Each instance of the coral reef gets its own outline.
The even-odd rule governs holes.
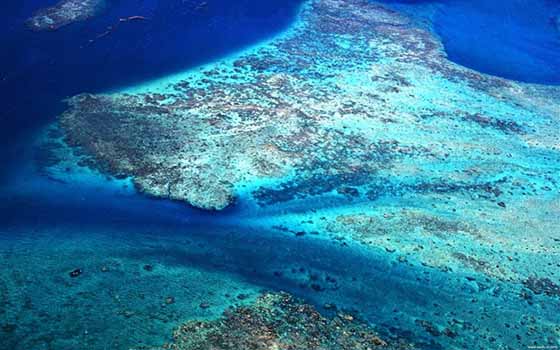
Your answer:
[[[106,0],[62,0],[56,4],[56,5],[38,10],[33,16],[26,21],[27,26],[34,31],[53,31],[72,23],[86,20],[97,15],[106,5]]]
[[[340,313],[331,318],[323,317],[313,306],[302,303],[286,293],[266,293],[259,297],[252,305],[226,310],[220,319],[209,321],[189,321],[175,330],[173,343],[163,347],[174,350],[210,349],[217,350],[258,349],[346,349],[350,350],[397,349],[414,349],[413,345],[403,342],[388,343],[379,337],[371,327],[366,324],[356,320],[351,314]]]
[[[395,309],[368,315],[370,320],[399,325],[413,333],[416,341],[422,334],[429,338],[430,349],[501,347],[505,349],[558,344],[558,256],[560,252],[560,142],[558,130],[560,114],[560,90],[556,87],[523,84],[481,74],[449,62],[434,33],[371,1],[311,0],[302,8],[298,22],[285,34],[230,58],[156,82],[110,94],[84,94],[68,99],[70,108],[59,118],[66,141],[89,167],[120,178],[130,177],[139,191],[153,196],[183,201],[199,208],[221,210],[240,198],[236,217],[215,216],[237,229],[256,228],[260,240],[267,229],[305,243],[318,241],[335,246],[329,255],[367,251],[362,279],[350,280],[359,268],[326,277],[309,271],[308,264],[275,267],[267,277],[288,281],[311,295],[328,295],[343,290],[365,304],[368,298],[390,299]],[[260,317],[250,307],[216,321],[186,324],[188,339],[179,338],[175,346],[205,346],[214,341],[252,342],[253,327],[266,327],[267,306]],[[258,321],[245,324],[229,340],[215,333],[229,328],[243,310]],[[376,264],[394,269],[373,274]],[[266,250],[256,242],[251,251]],[[328,269],[339,268],[331,257]],[[371,287],[392,282],[390,287]],[[445,301],[452,296],[461,302]],[[350,266],[350,257],[341,264]]]
[[[80,95],[68,100],[71,108],[60,118],[69,143],[92,157],[92,165],[116,176],[132,176],[139,190],[156,196],[186,201],[200,208],[222,209],[231,204],[241,187],[275,179],[276,185],[257,188],[253,193],[256,201],[264,205],[330,193],[338,188],[361,186],[368,199],[407,192],[448,194],[469,191],[494,202],[495,194],[516,190],[515,183],[539,183],[532,191],[556,187],[550,174],[558,164],[556,135],[552,126],[557,120],[559,108],[556,90],[547,90],[482,75],[455,65],[446,60],[438,41],[427,31],[416,28],[404,18],[380,6],[360,1],[311,1],[302,11],[300,24],[284,35],[255,50],[177,78],[164,88],[160,82],[139,92],[104,95]],[[530,174],[522,170],[535,164],[537,170]],[[543,157],[551,158],[551,163],[540,162]],[[528,146],[540,151],[530,153]]]

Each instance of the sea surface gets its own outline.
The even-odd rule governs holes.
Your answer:
[[[286,291],[329,314],[331,304],[375,325],[381,337],[409,339],[420,349],[458,348],[453,337],[434,333],[408,329],[419,323],[408,316],[421,314],[428,321],[435,309],[480,314],[485,328],[517,322],[518,314],[531,315],[535,309],[509,289],[507,279],[478,284],[422,264],[399,264],[387,257],[387,250],[374,251],[357,242],[326,238],[322,231],[315,234],[271,230],[269,224],[281,215],[297,222],[299,214],[340,205],[333,199],[297,205],[257,208],[242,197],[224,211],[206,211],[183,203],[139,194],[129,178],[115,178],[86,167],[53,176],[43,170],[53,157],[38,146],[67,105],[63,100],[80,93],[106,93],[128,89],[231,57],[276,38],[292,27],[305,0],[204,0],[111,0],[106,9],[93,18],[66,26],[54,32],[31,32],[24,23],[37,9],[52,4],[36,0],[23,0],[4,3],[0,12],[0,93],[2,104],[0,121],[0,349],[154,349],[172,340],[173,329],[185,321],[216,319],[229,306],[252,302],[264,291]],[[552,87],[560,85],[560,2],[553,0],[501,0],[397,1],[378,1],[439,37],[449,60],[461,66],[501,79]],[[534,301],[544,321],[555,323],[560,293],[550,301]],[[555,324],[557,338],[547,333],[541,343],[533,344],[540,335],[530,334],[533,346],[560,346],[560,324]],[[500,303],[472,290],[500,293]],[[142,21],[119,22],[129,16],[144,16]],[[469,309],[475,298],[481,299],[484,307]],[[547,276],[558,282],[560,268],[550,264],[557,274]],[[81,274],[76,279],[68,275],[77,268]],[[500,309],[499,317],[492,319],[492,308]],[[111,26],[111,34],[101,36]]]

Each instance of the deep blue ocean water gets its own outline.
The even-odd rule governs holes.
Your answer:
[[[493,1],[479,0],[451,0],[435,16],[435,29],[442,39],[450,59],[467,67],[490,74],[506,78],[531,83],[560,85],[560,23],[557,18],[560,14],[560,1],[554,0],[531,1],[527,0]]]
[[[477,71],[509,79],[530,83],[559,85],[560,79],[560,0],[541,0],[537,1],[527,0],[496,1],[480,0],[385,0],[379,2],[386,3],[419,19],[430,18],[433,23],[433,29],[440,37],[450,60]]]

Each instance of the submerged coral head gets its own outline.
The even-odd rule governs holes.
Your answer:
[[[105,0],[62,0],[53,6],[40,9],[30,18],[26,21],[26,25],[33,31],[53,31],[72,23],[86,20],[97,15],[105,8],[106,2]]]

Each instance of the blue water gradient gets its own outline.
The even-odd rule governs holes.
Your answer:
[[[553,0],[503,0],[497,1],[473,0],[385,0],[381,3],[386,3],[411,15],[432,21],[434,30],[441,38],[450,60],[481,72],[522,82],[560,85],[560,2]]]
[[[9,1],[0,13],[0,43],[2,50],[0,61],[0,93],[2,104],[0,112],[0,157],[17,156],[19,150],[14,149],[13,144],[20,134],[54,119],[65,107],[62,99],[83,92],[101,92],[161,76],[207,62],[267,38],[288,26],[294,18],[302,0],[238,1],[216,0],[171,0],[167,1],[147,0],[111,0],[107,10],[91,20],[72,24],[54,32],[31,33],[25,26],[24,21],[39,8],[49,5],[46,1],[29,0],[19,2]],[[119,19],[131,16],[145,16],[148,20],[119,23]],[[114,29],[110,34],[99,38],[111,25]]]

